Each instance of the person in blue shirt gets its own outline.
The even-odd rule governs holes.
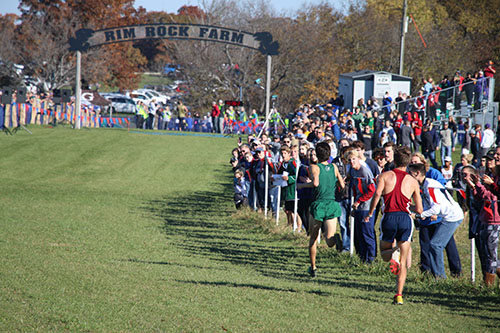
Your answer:
[[[393,99],[389,96],[389,92],[386,91],[383,99],[382,102],[385,118],[385,119],[389,119],[389,115],[391,111],[391,106],[393,102]]]

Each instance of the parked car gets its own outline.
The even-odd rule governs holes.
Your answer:
[[[142,92],[136,91],[134,91],[129,94],[130,98],[132,98],[136,104],[140,101],[144,102],[147,106],[148,105],[150,104],[152,99],[150,96],[153,96]]]
[[[113,112],[128,113],[135,114],[136,112],[136,103],[133,99],[121,94],[102,94],[103,98],[104,97],[111,102],[111,107]]]
[[[146,94],[147,95],[152,99],[155,99],[156,101],[165,105],[167,104],[170,98],[171,97],[169,97],[154,90],[150,89],[138,89],[137,92],[141,92]]]

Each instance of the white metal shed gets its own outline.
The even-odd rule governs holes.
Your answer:
[[[364,98],[365,102],[372,96],[374,95],[380,105],[386,91],[388,91],[393,100],[398,96],[398,92],[400,91],[409,95],[410,93],[412,77],[409,77],[383,71],[363,70],[338,75],[339,76],[339,95],[344,95],[344,107],[351,109],[355,105],[360,98]]]

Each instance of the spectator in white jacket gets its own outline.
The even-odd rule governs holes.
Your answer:
[[[426,178],[425,164],[411,164],[408,168],[410,174],[420,183],[423,207],[424,211],[419,215],[414,214],[413,218],[424,219],[429,217],[434,220],[441,218],[441,221],[436,228],[430,240],[430,261],[432,274],[437,278],[446,278],[443,251],[455,231],[465,218],[461,207],[453,198],[451,194],[445,189],[443,185],[434,179]]]
[[[482,156],[485,156],[490,149],[493,145],[495,141],[495,135],[493,131],[491,130],[491,126],[489,123],[485,124],[485,129],[483,132],[481,143]]]

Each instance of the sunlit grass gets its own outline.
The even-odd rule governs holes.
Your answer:
[[[391,305],[394,288],[394,278],[379,258],[372,266],[361,264],[357,258],[338,253],[321,245],[318,257],[318,278],[310,279],[307,275],[307,237],[293,233],[285,225],[284,215],[276,228],[275,221],[249,211],[236,212],[232,202],[232,181],[228,159],[236,140],[221,138],[178,136],[155,136],[103,129],[77,131],[61,127],[54,129],[34,127],[32,136],[25,132],[0,137],[0,176],[2,187],[0,198],[0,251],[2,258],[0,269],[0,330],[177,331],[378,331],[497,331],[499,318],[498,289],[485,290],[481,283],[471,284],[467,266],[469,246],[465,222],[456,232],[464,271],[463,278],[435,281],[417,272],[418,246],[414,245],[414,262],[405,291],[405,305],[397,308]]]

